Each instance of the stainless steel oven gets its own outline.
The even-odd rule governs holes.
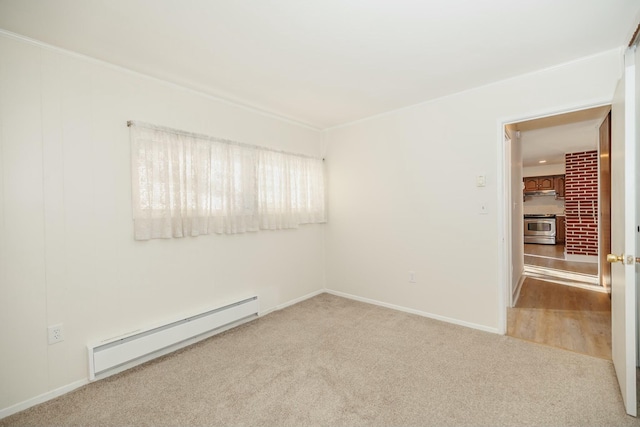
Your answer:
[[[551,244],[556,244],[556,216],[549,214],[524,214],[524,243]]]

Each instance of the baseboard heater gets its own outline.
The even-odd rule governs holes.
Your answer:
[[[160,326],[139,331],[119,337],[88,345],[89,365],[89,377],[91,381],[123,370],[198,341],[242,322],[258,316],[259,309],[258,297],[254,296],[228,305]]]

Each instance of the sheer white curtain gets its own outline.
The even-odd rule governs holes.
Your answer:
[[[263,150],[259,150],[257,163],[258,199],[258,208],[260,228],[269,229],[293,228],[300,224],[325,222],[324,180],[322,160]]]
[[[325,222],[324,178],[322,160],[291,154],[141,123],[133,121],[130,125],[132,152],[132,175],[133,209],[135,238],[139,240],[191,236],[214,233],[237,233],[262,229],[296,228],[299,224]]]

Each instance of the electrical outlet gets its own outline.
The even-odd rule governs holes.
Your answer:
[[[48,344],[54,344],[59,342],[64,341],[63,326],[63,324],[56,324],[58,325],[53,325],[48,327]]]
[[[415,271],[409,271],[409,282],[412,283],[416,283]]]

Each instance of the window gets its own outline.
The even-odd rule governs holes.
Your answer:
[[[322,160],[169,129],[136,122],[129,122],[131,131],[133,209],[135,236],[137,240],[190,236],[214,233],[237,233],[262,229],[296,228],[300,224],[325,222],[324,179]]]

